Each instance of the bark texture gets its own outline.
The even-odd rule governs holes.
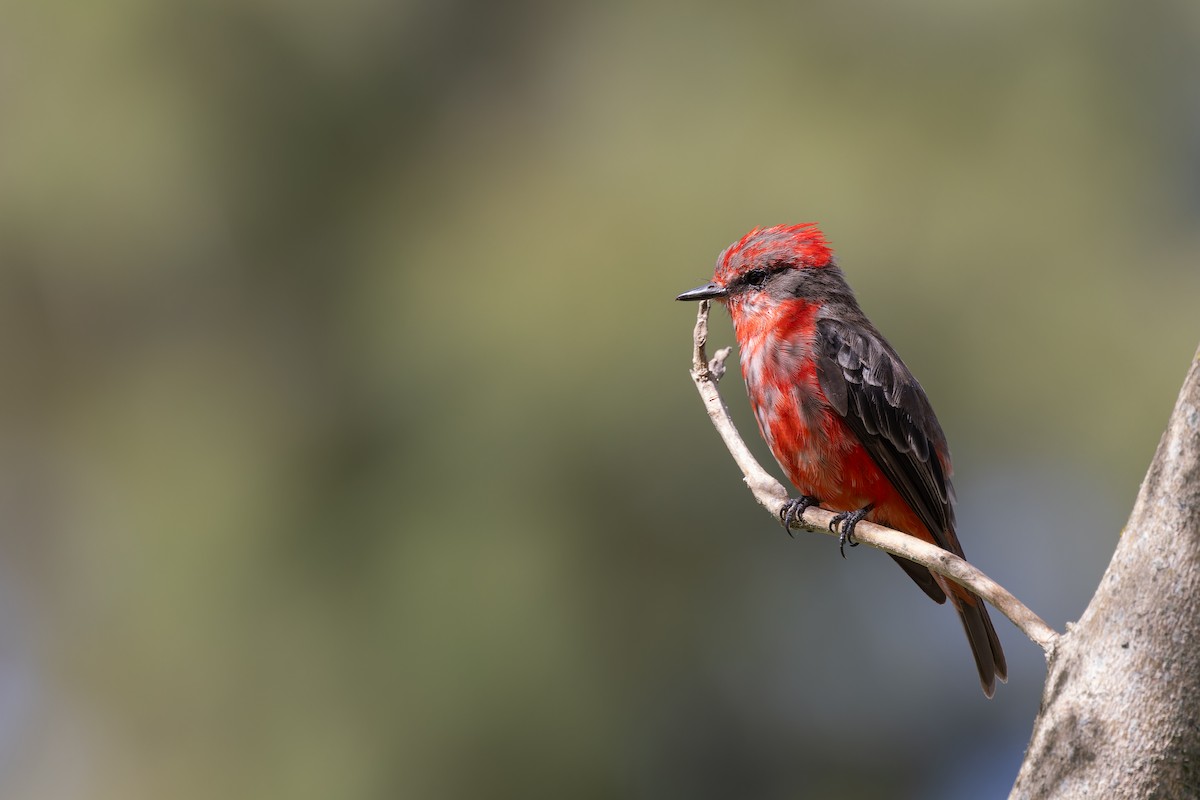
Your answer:
[[[1200,798],[1200,355],[1198,351],[1112,559],[1098,589],[1081,619],[1059,638],[1052,654],[1041,706],[1030,744],[1009,800],[1141,799],[1166,800]]]

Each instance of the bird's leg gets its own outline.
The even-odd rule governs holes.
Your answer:
[[[783,526],[790,536],[794,537],[792,530],[792,525],[800,520],[803,513],[807,508],[818,505],[820,500],[812,496],[803,495],[798,498],[787,500],[780,509],[779,517]]]
[[[845,557],[844,548],[847,543],[852,547],[858,546],[858,542],[854,540],[853,535],[855,526],[866,517],[874,505],[869,504],[864,507],[854,511],[840,512],[833,517],[828,526],[831,532],[836,531],[839,524],[841,524],[841,531],[839,537],[839,551],[844,559]]]

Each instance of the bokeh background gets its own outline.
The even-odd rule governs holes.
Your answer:
[[[884,555],[861,548],[842,561],[829,537],[787,537],[753,502],[705,416],[687,374],[694,309],[671,298],[709,278],[716,253],[754,225],[820,221],[867,309],[927,387],[955,449],[961,537],[971,558],[1059,628],[1083,610],[1115,543],[1198,339],[1200,298],[1200,9],[1188,0],[1027,2],[563,3],[535,0],[110,2],[7,3],[0,33],[0,785],[5,798],[990,798],[1007,794],[1031,727],[1045,670],[1039,651],[999,618],[1013,678],[985,702],[955,616],[929,602]],[[723,390],[765,464],[737,375]],[[724,313],[716,315],[715,344],[732,340]]]

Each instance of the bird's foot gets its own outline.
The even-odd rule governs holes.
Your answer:
[[[787,500],[781,508],[779,514],[780,520],[788,535],[794,537],[792,530],[792,524],[799,522],[804,511],[808,508],[819,504],[819,500],[813,496],[803,495],[801,497]]]
[[[859,543],[853,537],[855,526],[864,519],[873,507],[869,505],[854,511],[840,512],[833,517],[828,526],[830,532],[836,532],[840,523],[841,529],[839,537],[839,551],[844,559],[845,557],[844,548],[847,543],[852,547],[856,547]]]

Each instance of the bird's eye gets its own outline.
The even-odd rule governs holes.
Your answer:
[[[753,269],[745,274],[745,280],[748,285],[758,288],[763,286],[767,278],[768,274],[766,270],[762,269]]]

